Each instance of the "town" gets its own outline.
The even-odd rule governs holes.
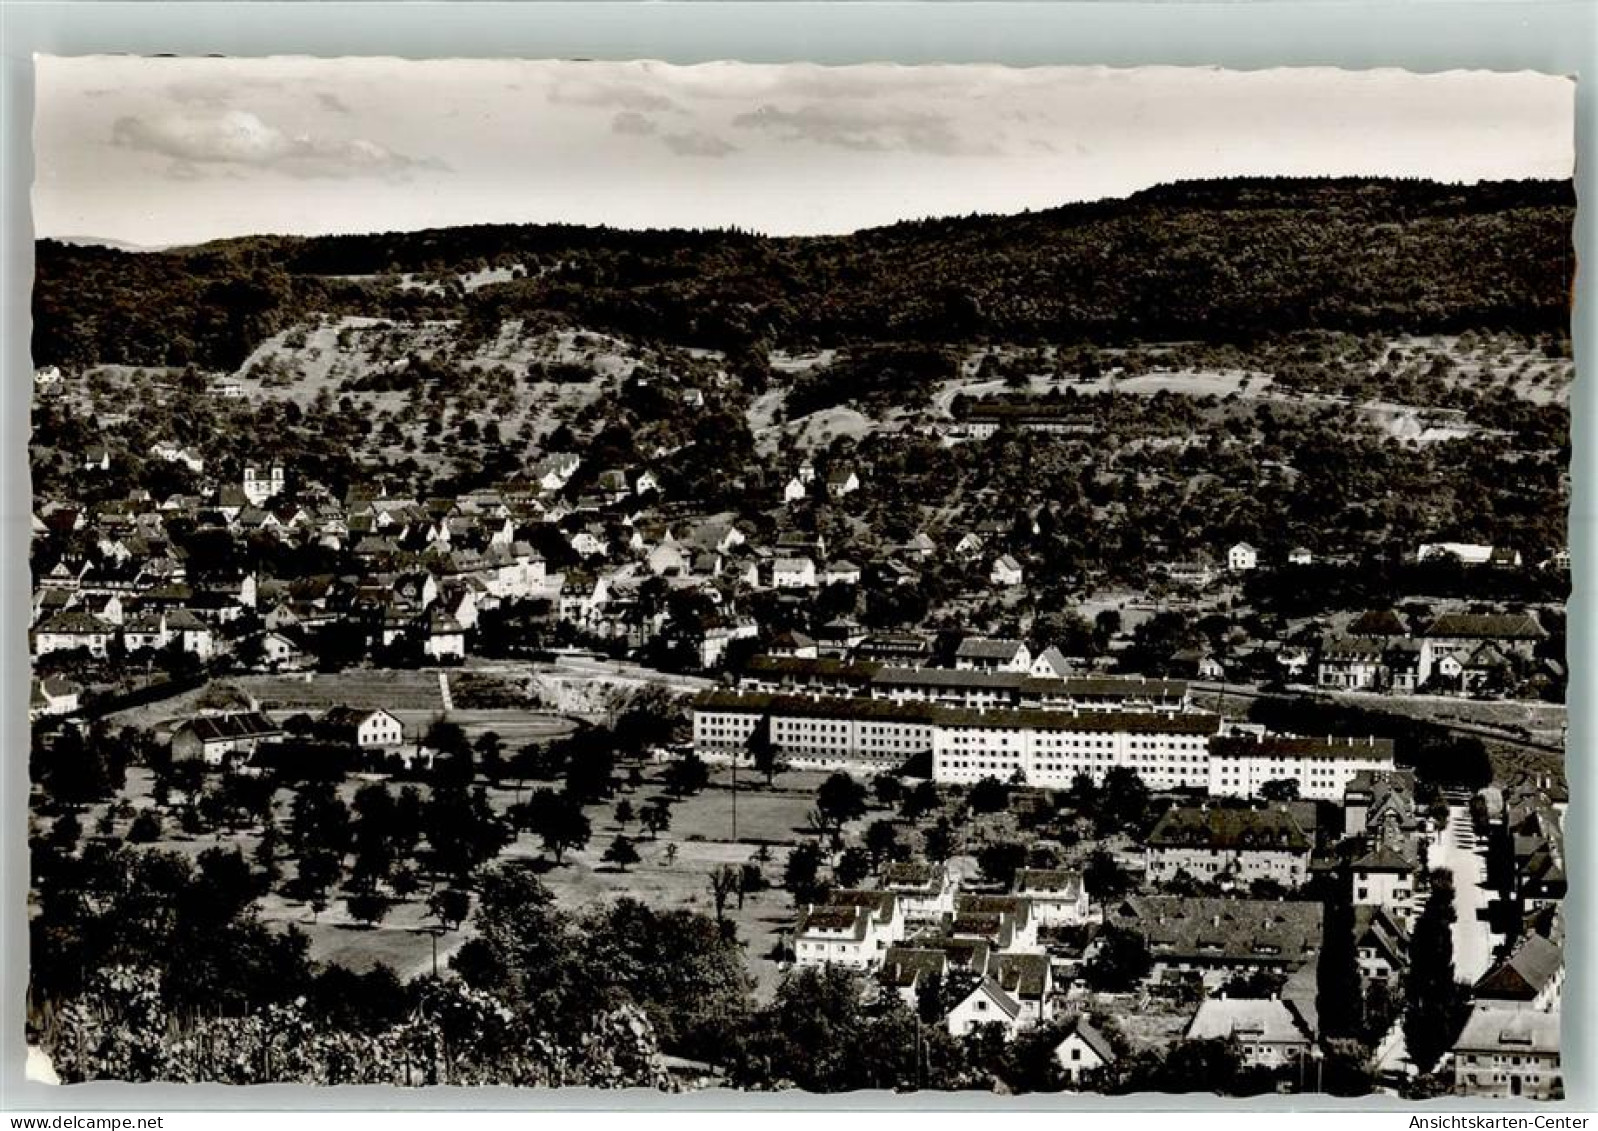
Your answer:
[[[1551,333],[1309,334],[1250,345],[879,345],[743,355],[565,322],[445,320],[428,304],[570,266],[509,259],[463,272],[371,276],[367,313],[348,313],[353,273],[325,272],[329,308],[262,328],[230,365],[59,351],[34,373],[31,1044],[61,1079],[200,1079],[777,1087],[1446,1095],[1560,1099],[1563,948],[1569,341]],[[46,269],[94,288],[122,253],[44,246]]]

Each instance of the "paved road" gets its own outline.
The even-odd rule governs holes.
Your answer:
[[[1450,797],[1449,820],[1429,858],[1429,866],[1449,869],[1454,874],[1456,918],[1454,929],[1454,958],[1456,978],[1474,983],[1489,969],[1494,941],[1485,913],[1493,895],[1486,885],[1485,859],[1478,847],[1466,804]]]

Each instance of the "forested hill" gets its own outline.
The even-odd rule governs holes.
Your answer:
[[[1570,182],[1503,182],[1473,186],[1367,179],[1240,179],[1179,183],[1116,199],[1009,216],[975,216],[903,223],[834,237],[771,238],[735,231],[635,231],[555,225],[489,226],[337,237],[251,237],[145,254],[40,241],[34,302],[36,363],[74,367],[99,362],[232,368],[263,338],[311,313],[356,314],[395,318],[463,318],[479,329],[508,318],[556,317],[612,331],[735,351],[885,339],[1098,342],[1169,338],[1243,340],[1290,330],[1439,331],[1473,328],[1564,331],[1573,272],[1574,188]]]

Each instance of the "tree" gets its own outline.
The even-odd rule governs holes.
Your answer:
[[[997,813],[1005,811],[1008,807],[1010,790],[1008,786],[989,776],[978,781],[971,789],[968,795],[968,802],[973,813]]]
[[[936,811],[941,806],[941,799],[935,784],[929,780],[921,780],[915,788],[904,795],[900,811],[903,818],[913,824],[926,814]]]
[[[770,714],[764,714],[756,722],[747,741],[746,746],[754,768],[765,776],[766,784],[770,786],[779,767],[778,750],[772,738],[772,719]]]
[[[623,835],[618,835],[607,848],[602,858],[607,862],[616,864],[621,871],[625,873],[629,865],[637,863],[641,858],[631,839]]]
[[[1115,766],[1106,773],[1095,819],[1102,836],[1122,830],[1139,831],[1146,818],[1150,792],[1136,771],[1128,767]]]
[[[738,889],[740,878],[740,870],[731,864],[721,864],[710,871],[708,878],[708,886],[714,903],[716,920],[718,924],[723,922],[727,902]]]
[[[1018,842],[1004,841],[986,845],[977,852],[977,862],[983,873],[989,880],[1006,888],[1012,886],[1016,872],[1026,864],[1028,851],[1025,845]]]
[[[338,880],[342,872],[342,868],[336,856],[324,849],[304,853],[299,860],[296,874],[295,889],[297,896],[311,904],[315,911],[318,902],[325,908],[325,897],[328,891]]]
[[[1120,864],[1112,854],[1102,848],[1095,848],[1089,856],[1083,872],[1083,878],[1088,892],[1096,901],[1103,902],[1117,898],[1130,892],[1134,885],[1133,877]]]
[[[1295,778],[1271,779],[1262,783],[1259,789],[1260,798],[1267,801],[1276,802],[1296,801],[1299,797],[1299,781]]]
[[[1321,1033],[1324,1039],[1360,1037],[1363,1031],[1363,979],[1359,970],[1355,936],[1355,917],[1348,875],[1339,875],[1333,894],[1324,904],[1322,943],[1317,960],[1317,982],[1316,1005]]]
[[[669,803],[665,798],[656,798],[642,810],[641,815],[642,822],[650,834],[652,840],[657,838],[659,833],[669,830],[671,826],[671,813]]]
[[[859,885],[870,872],[870,858],[864,850],[858,847],[851,846],[842,852],[837,863],[834,867],[834,876],[840,886],[846,888],[853,888]]]
[[[848,774],[834,773],[823,782],[817,793],[817,810],[836,833],[841,833],[843,825],[864,815],[867,810],[867,792],[864,786]]]
[[[903,786],[899,778],[891,774],[878,774],[872,778],[871,787],[873,795],[878,804],[885,807],[891,807],[898,803],[904,794]]]
[[[942,864],[954,855],[956,845],[953,827],[948,818],[943,817],[925,834],[924,849],[927,856],[936,863]]]
[[[743,907],[746,897],[768,889],[769,885],[764,872],[759,864],[752,861],[742,865],[739,872],[738,889],[738,899],[740,911]]]
[[[1111,992],[1122,992],[1132,989],[1144,979],[1153,967],[1153,957],[1143,936],[1135,931],[1120,927],[1110,926],[1101,931],[1095,942],[1095,949],[1082,971],[1087,984],[1095,990]]]
[[[891,859],[899,846],[897,829],[893,822],[880,820],[872,823],[866,831],[865,842],[867,850],[870,854],[873,868],[878,868],[886,860]]]
[[[624,827],[635,819],[635,814],[633,806],[630,800],[624,798],[616,805],[614,817],[618,825]]]
[[[1452,1046],[1462,1024],[1460,988],[1455,983],[1452,927],[1456,917],[1452,872],[1440,869],[1431,873],[1431,890],[1413,931],[1405,987],[1404,1037],[1410,1061],[1424,1074],[1430,1072],[1444,1052]]]
[[[708,785],[710,776],[707,764],[695,754],[690,753],[674,761],[667,767],[664,777],[664,781],[667,792],[676,797],[684,797],[698,793]]]
[[[359,892],[346,897],[346,907],[352,919],[374,928],[388,913],[390,903],[387,897],[377,892]]]
[[[797,904],[813,903],[819,888],[818,878],[822,859],[821,849],[814,842],[806,841],[795,846],[790,852],[784,868],[784,886],[793,896]]]
[[[591,834],[589,821],[575,801],[568,795],[548,789],[540,789],[532,794],[528,802],[527,827],[542,843],[545,850],[553,856],[556,864],[560,864],[566,851],[581,848],[587,844]]]
[[[428,910],[444,930],[457,930],[465,920],[470,911],[471,897],[468,891],[452,887],[438,889],[428,898]]]

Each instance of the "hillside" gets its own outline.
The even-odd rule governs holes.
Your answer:
[[[1574,191],[1570,182],[1511,182],[1462,187],[1415,181],[1329,179],[1192,182],[1158,187],[1129,197],[1007,217],[975,216],[905,223],[834,237],[773,238],[732,231],[629,231],[556,225],[494,226],[336,237],[253,237],[158,252],[134,253],[41,240],[34,297],[36,363],[75,367],[97,363],[234,369],[266,339],[312,314],[415,320],[457,319],[466,338],[491,339],[507,319],[567,323],[747,356],[773,348],[806,349],[864,340],[1094,342],[1106,344],[1156,338],[1245,341],[1295,328],[1425,334],[1475,328],[1563,332],[1573,274]]]

